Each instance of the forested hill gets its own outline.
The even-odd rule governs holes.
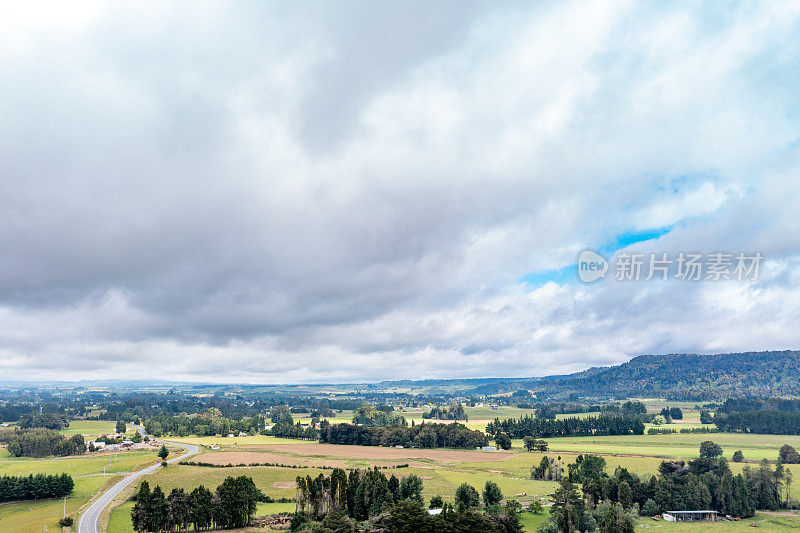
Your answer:
[[[642,355],[618,366],[599,368],[571,375],[510,382],[506,382],[508,390],[526,388],[550,397],[576,394],[580,396],[637,395],[666,397],[674,399],[722,399],[733,396],[754,396],[763,397],[800,395],[800,351],[769,351],[703,355],[695,354]],[[500,384],[493,384],[500,393]]]

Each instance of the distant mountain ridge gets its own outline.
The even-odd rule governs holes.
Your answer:
[[[722,399],[733,396],[800,396],[800,351],[794,350],[711,354],[691,354],[641,355],[617,366],[597,367],[570,375],[505,382],[506,390],[528,389],[543,397],[593,396],[601,397],[613,396],[645,396],[650,395],[674,399],[703,400]],[[487,389],[495,387],[495,393],[500,392],[501,384],[485,384],[479,388],[483,394],[489,393]]]

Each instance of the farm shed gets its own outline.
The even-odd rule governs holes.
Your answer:
[[[680,522],[707,521],[716,521],[717,511],[709,510],[691,510],[687,511],[669,511],[663,514],[663,518],[667,521]]]

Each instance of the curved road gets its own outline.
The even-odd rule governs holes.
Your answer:
[[[129,475],[108,489],[83,512],[79,519],[78,524],[77,533],[100,533],[98,521],[103,511],[111,502],[115,498],[127,487],[140,477],[151,473],[161,468],[161,463],[159,462],[153,465],[133,473]],[[196,445],[163,441],[156,441],[158,442],[185,447],[187,453],[169,460],[166,462],[171,463],[180,461],[187,457],[197,453],[200,449]]]

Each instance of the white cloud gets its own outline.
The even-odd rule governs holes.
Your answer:
[[[0,285],[0,367],[7,378],[115,376],[262,381],[291,381],[546,374],[617,362],[642,352],[778,349],[796,346],[797,229],[797,100],[793,74],[799,66],[798,9],[790,3],[739,7],[649,6],[625,2],[544,6],[403,5],[389,13],[352,7],[331,12],[325,5],[288,9],[226,4],[129,6],[122,13],[91,5],[68,13],[20,11],[4,19],[0,108]],[[652,283],[547,284],[532,291],[518,281],[523,275],[572,263],[581,249],[601,246],[623,232],[676,224],[674,231],[638,250],[761,251],[768,260],[763,279],[756,284]]]

